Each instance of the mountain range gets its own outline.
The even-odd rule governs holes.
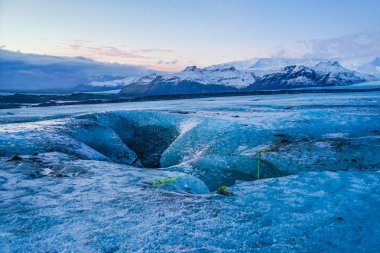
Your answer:
[[[378,79],[373,75],[365,74],[345,68],[336,61],[322,61],[314,65],[309,61],[309,66],[301,65],[291,65],[283,67],[273,67],[270,69],[268,64],[257,64],[244,69],[238,69],[234,66],[226,64],[219,66],[213,66],[201,69],[194,66],[188,67],[182,71],[175,73],[160,75],[156,74],[136,80],[130,83],[125,83],[125,87],[121,91],[122,94],[126,94],[130,96],[176,94],[211,93],[263,90],[270,90],[327,86],[341,86],[350,85],[362,82],[371,81]]]

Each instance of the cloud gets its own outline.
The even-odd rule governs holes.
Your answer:
[[[88,53],[93,54],[98,56],[115,57],[122,57],[136,59],[146,59],[147,57],[142,55],[136,54],[126,50],[111,46],[91,46],[89,42],[85,41],[78,41],[78,40],[68,44],[69,49],[81,52],[82,54],[86,54]]]
[[[315,57],[322,58],[344,58],[367,57],[374,57],[380,55],[380,32],[375,33],[361,33],[331,38],[318,40],[314,40],[300,41],[299,43],[304,47],[306,52],[305,56]]]
[[[72,50],[82,52],[82,54],[87,53],[92,53],[90,54],[112,57],[124,57],[134,59],[145,59],[156,58],[151,55],[148,56],[147,54],[158,54],[162,55],[163,54],[174,53],[174,51],[169,49],[152,48],[130,49],[123,49],[126,47],[122,45],[118,46],[120,47],[100,45],[102,46],[92,45],[91,41],[83,40],[74,40],[70,42],[64,42],[65,46]]]
[[[160,65],[160,69],[166,66],[171,68],[179,62],[178,60],[171,60],[174,56],[181,58],[174,50],[157,48],[138,48],[136,49],[128,48],[124,45],[113,46],[107,45],[98,45],[93,42],[85,40],[73,40],[69,41],[61,41],[60,46],[61,50],[60,55],[65,55],[74,57],[77,56],[81,56],[99,61],[110,62],[116,62],[126,64],[137,65],[156,68],[157,64]]]
[[[161,59],[161,60],[158,61],[157,64],[162,65],[174,65],[178,63],[178,60],[165,61]]]
[[[124,78],[129,77],[137,77],[146,75],[152,73],[152,71],[143,67],[112,63],[97,62],[83,57],[65,57],[45,55],[28,54],[0,49],[0,77],[0,90],[68,90],[73,89],[78,86],[87,84],[94,81],[104,81]]]
[[[165,49],[153,48],[150,48],[146,49],[139,49],[133,50],[133,52],[140,53],[173,53],[174,51],[169,49]]]

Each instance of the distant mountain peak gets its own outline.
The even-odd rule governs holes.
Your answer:
[[[195,65],[193,66],[189,66],[184,69],[183,72],[196,71],[200,71],[201,69],[197,67]]]
[[[338,67],[342,67],[342,65],[337,61],[327,60],[329,61],[322,61],[315,66],[331,66]]]
[[[296,65],[289,65],[291,66],[286,66],[283,68],[281,69],[284,71],[292,71],[298,66]]]

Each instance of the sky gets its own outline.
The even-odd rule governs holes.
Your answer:
[[[354,56],[380,56],[380,0],[204,0],[45,0],[0,0],[0,46],[4,49],[26,53],[44,54],[62,56],[81,56],[101,61],[140,65],[159,70],[178,70],[190,65],[203,67],[224,62],[262,57],[298,57],[313,56],[317,57]]]

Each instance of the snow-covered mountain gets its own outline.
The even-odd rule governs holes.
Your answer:
[[[250,90],[271,89],[285,89],[299,87],[333,86],[338,86],[351,85],[357,83],[374,80],[374,76],[362,74],[355,71],[349,70],[340,65],[337,61],[325,61],[319,63],[312,67],[309,67],[301,65],[293,65],[282,68],[280,71],[265,75],[254,82],[249,88]]]
[[[256,80],[256,77],[252,71],[243,70],[239,70],[232,66],[230,66],[223,68],[216,68],[213,66],[201,69],[194,66],[190,66],[179,72],[170,74],[160,75],[155,75],[153,80],[148,82],[143,78],[134,83],[127,85],[122,91],[122,93],[136,95],[141,94],[148,95],[169,94],[198,93],[223,92],[240,90],[246,88]]]
[[[154,73],[144,76],[135,76],[112,80],[106,81],[94,81],[88,84],[87,85],[87,86],[98,87],[121,88],[133,83],[137,83],[146,84],[158,77],[158,73]]]
[[[209,84],[222,85],[230,87],[239,88],[243,88],[249,86],[256,78],[252,72],[243,70],[239,70],[232,66],[228,66],[224,68],[216,68],[212,66],[202,69],[198,68],[195,66],[191,66],[180,72],[164,76],[165,80],[188,81],[193,81],[198,82],[202,84]]]
[[[319,63],[327,60],[326,59],[320,58],[296,58],[274,57],[269,58],[255,58],[247,60],[229,62],[211,66],[210,68],[225,68],[233,66],[234,67],[241,70],[248,70],[254,72],[255,76],[261,77],[265,75],[280,71],[282,69],[288,66],[296,65],[300,65],[308,67],[313,67]],[[337,61],[345,68],[359,72],[380,77],[380,57],[371,58],[365,57],[355,57],[357,58],[352,58],[332,59],[327,61]]]
[[[237,69],[237,63],[215,65],[201,69],[194,66],[188,67],[182,71],[176,73],[161,75],[156,75],[128,83],[121,92],[130,95],[151,95],[174,94],[211,93],[238,91],[264,90],[271,89],[284,89],[304,87],[331,86],[336,86],[349,85],[362,82],[375,80],[374,76],[364,74],[345,68],[336,61],[299,60],[285,59],[280,60],[266,59],[262,59],[254,62],[250,62],[252,65],[248,67],[245,65],[244,69]],[[285,65],[294,62],[299,62],[304,64],[299,64]]]

